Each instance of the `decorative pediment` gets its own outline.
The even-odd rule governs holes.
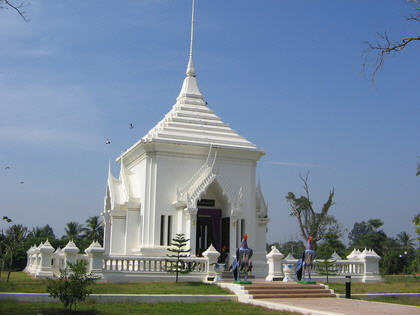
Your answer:
[[[215,171],[215,165],[217,158],[217,150],[212,149],[214,148],[210,144],[209,152],[206,160],[203,164],[183,186],[177,188],[177,200],[173,202],[174,207],[178,209],[185,208],[191,209],[192,208],[196,208],[197,201],[199,201],[213,182],[217,183],[220,188],[223,195],[231,207],[233,212],[239,212],[242,204],[242,188],[239,189],[239,192],[235,191],[229,181]]]
[[[140,199],[138,198],[132,197],[131,191],[131,187],[129,179],[130,173],[126,168],[122,160],[121,159],[120,173],[119,178],[115,178],[112,174],[110,165],[109,165],[107,185],[107,191],[105,197],[104,206],[104,210],[108,210],[134,208],[140,208]]]
[[[267,218],[268,206],[264,198],[261,188],[259,181],[256,190],[256,217],[260,219],[262,219]]]

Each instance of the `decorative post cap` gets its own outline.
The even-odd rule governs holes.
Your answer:
[[[354,248],[352,252],[347,256],[347,259],[359,259],[359,258],[361,254],[361,253],[358,249]]]
[[[360,257],[363,258],[375,258],[379,259],[381,258],[373,249],[369,249],[369,250],[365,248],[365,250],[361,253]]]
[[[64,252],[71,252],[78,253],[79,251],[79,249],[75,244],[73,240],[70,240],[67,244],[63,249]]]
[[[292,254],[290,253],[286,256],[285,260],[296,260]]]
[[[281,259],[285,256],[276,248],[277,247],[273,245],[271,248],[272,249],[266,256],[266,258],[272,258]]]
[[[335,260],[339,260],[342,259],[337,253],[335,250],[331,256],[331,258]]]
[[[89,246],[89,247],[85,249],[85,253],[99,252],[103,252],[105,251],[103,247],[99,244],[99,242],[95,240],[96,241],[92,241],[92,242]]]
[[[211,244],[208,249],[204,252],[203,253],[202,252],[203,256],[207,257],[214,256],[218,256],[221,254],[214,248],[215,247]]]
[[[40,250],[43,252],[52,252],[50,253],[54,252],[54,249],[48,240],[48,238],[41,247],[41,244],[40,246]]]

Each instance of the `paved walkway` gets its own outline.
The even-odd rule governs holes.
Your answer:
[[[249,303],[279,310],[286,310],[298,312],[305,314],[335,314],[364,315],[420,315],[420,307],[406,305],[376,302],[349,299],[339,298],[304,298],[289,298],[283,299],[277,299],[251,300]]]

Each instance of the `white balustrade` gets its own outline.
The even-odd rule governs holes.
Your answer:
[[[380,257],[372,250],[366,249],[362,252],[355,250],[348,256],[348,259],[329,259],[328,269],[329,275],[329,279],[333,282],[344,282],[345,276],[349,275],[352,276],[355,282],[379,282],[382,280],[379,274],[379,261]],[[273,280],[274,275],[282,275],[281,269],[283,265],[293,265],[293,274],[298,260],[289,255],[283,259],[278,255],[273,259],[273,250],[267,257],[267,263],[269,266],[269,275],[267,276],[267,280]],[[318,281],[322,281],[326,279],[325,264],[324,260],[315,259],[311,274],[311,278]]]

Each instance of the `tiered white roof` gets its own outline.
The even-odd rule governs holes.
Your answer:
[[[247,140],[236,132],[209,108],[204,100],[204,97],[199,89],[191,55],[190,57],[184,81],[176,103],[160,122],[154,127],[142,138],[140,142],[152,142],[150,141],[181,143],[198,144],[212,144],[221,147],[234,147],[251,150],[257,150],[256,145]]]
[[[194,0],[193,0],[192,5],[191,36],[189,56],[186,74],[181,90],[172,108],[159,123],[155,126],[140,140],[125,152],[130,151],[143,143],[150,142],[158,142],[199,145],[214,145],[218,147],[242,149],[263,152],[257,149],[256,145],[241,136],[228,125],[221,120],[207,105],[202,94],[199,89],[192,56],[193,52],[194,24]]]

